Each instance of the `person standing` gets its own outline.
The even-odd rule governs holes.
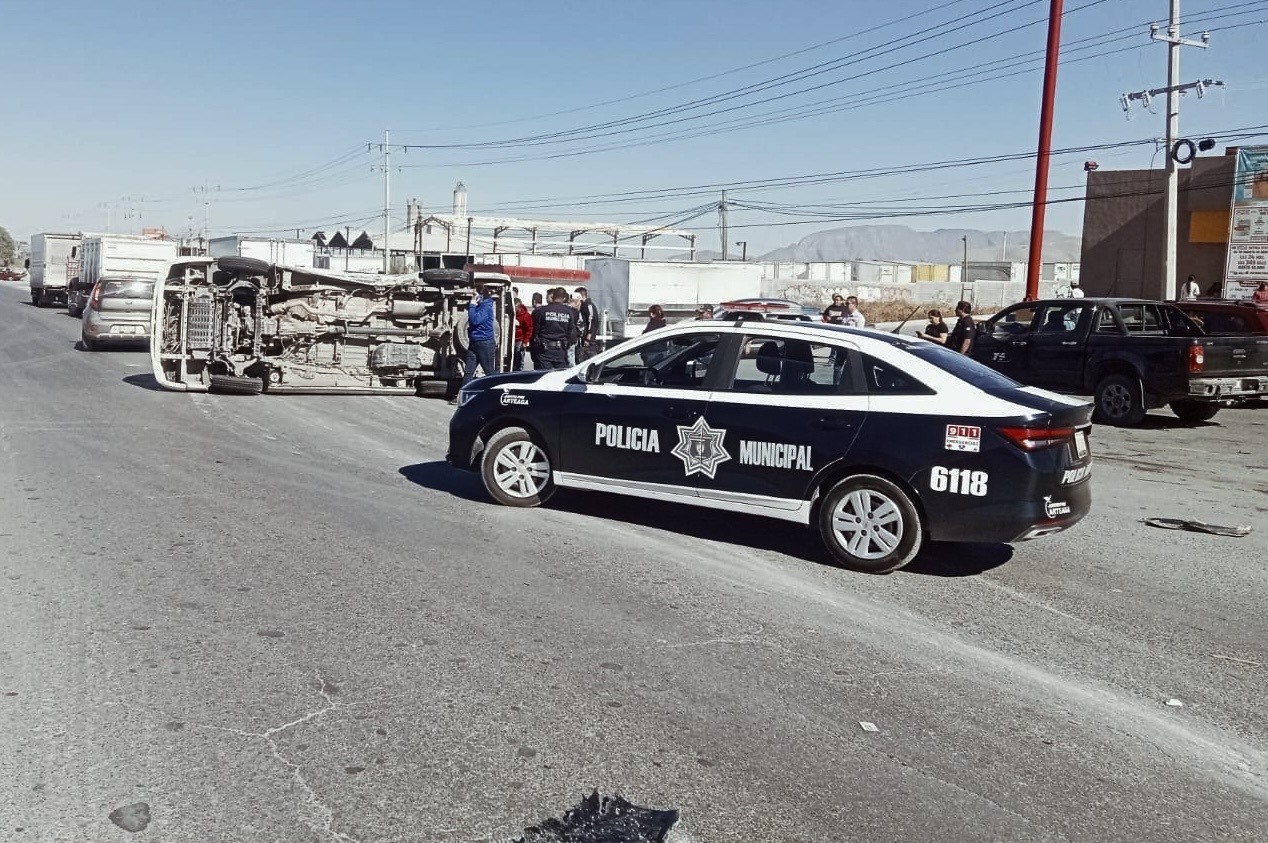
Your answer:
[[[924,330],[916,332],[917,336],[943,344],[947,343],[949,329],[943,318],[940,309],[931,309],[928,313],[929,321]]]
[[[477,367],[481,368],[485,376],[496,373],[496,357],[495,324],[497,320],[492,288],[486,286],[479,289],[478,298],[468,306],[468,347],[464,365],[465,373],[461,386],[465,386],[475,379]],[[456,403],[456,397],[452,403]]]
[[[1196,300],[1201,293],[1200,287],[1194,274],[1190,274],[1182,288],[1181,295],[1181,300],[1191,301]]]
[[[971,316],[972,306],[970,302],[962,300],[957,303],[955,311],[957,318],[956,326],[951,331],[945,343],[949,348],[966,355],[970,352],[974,338],[975,328],[975,323]]]
[[[597,306],[590,297],[585,287],[578,287],[574,292],[582,298],[580,302],[578,327],[580,335],[580,343],[577,353],[578,362],[586,360],[598,353],[599,349],[597,339],[600,327],[601,317]]]
[[[867,324],[864,316],[858,308],[858,300],[856,296],[849,296],[845,302],[847,313],[842,323],[847,326],[857,328],[864,328]]]
[[[1268,282],[1261,281],[1251,298],[1253,303],[1257,305],[1268,304]]]
[[[531,313],[518,297],[515,301],[515,339],[512,371],[520,371],[525,369],[525,356],[528,352],[532,337],[533,325]]]
[[[1070,288],[1069,297],[1074,298],[1083,298],[1085,295],[1080,286],[1079,281],[1076,279],[1070,281]]]
[[[535,310],[532,315],[532,327],[531,346],[533,353],[533,361],[536,368],[554,370],[568,368],[568,349],[576,343],[579,336],[577,311],[567,305],[567,292],[562,288],[554,288],[549,291],[550,303]]]
[[[822,318],[824,322],[832,324],[844,324],[845,318],[849,315],[844,296],[840,294],[834,294],[832,297],[832,303],[822,312]]]
[[[648,309],[649,320],[645,328],[643,334],[661,328],[666,327],[667,321],[664,315],[663,308],[659,305],[653,305]]]
[[[697,321],[708,320],[712,320],[714,317],[714,309],[712,305],[708,304],[698,306],[696,319]]]
[[[538,292],[532,293],[531,302],[531,310],[535,311],[539,307],[543,306],[544,302],[542,293]]]

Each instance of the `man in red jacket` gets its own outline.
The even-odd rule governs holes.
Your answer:
[[[512,364],[512,371],[519,371],[525,369],[524,360],[531,342],[533,330],[532,314],[519,298],[514,300],[515,312],[514,354]]]

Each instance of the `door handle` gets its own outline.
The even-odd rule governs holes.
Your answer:
[[[673,421],[684,422],[688,422],[693,421],[701,415],[700,412],[689,408],[683,408],[671,406],[664,411],[664,415]]]
[[[1078,341],[1070,340],[1072,341],[1062,341],[1060,345],[1067,346],[1074,346],[1078,345]]]
[[[836,431],[849,429],[853,424],[849,418],[841,416],[824,416],[815,420],[811,425],[815,430],[832,431]]]
[[[1015,340],[1010,342],[1011,345],[1018,346],[1024,346],[1029,344],[1029,340]]]

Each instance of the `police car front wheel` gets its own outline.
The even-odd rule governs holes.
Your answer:
[[[845,478],[832,487],[818,509],[817,524],[823,542],[836,561],[845,567],[869,573],[886,573],[901,568],[913,560],[922,548],[924,531],[919,513],[906,492],[892,481],[879,476],[862,474]]]
[[[523,428],[506,428],[492,435],[485,447],[481,463],[481,475],[487,491],[499,503],[510,506],[526,507],[540,505],[548,499],[554,490],[550,458],[544,449]]]

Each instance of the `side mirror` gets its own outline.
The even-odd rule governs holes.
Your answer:
[[[599,382],[600,377],[602,370],[602,365],[598,363],[591,363],[584,371],[584,381],[588,384],[594,384]]]

